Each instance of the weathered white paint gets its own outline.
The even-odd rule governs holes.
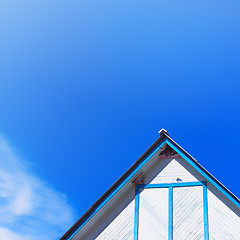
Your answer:
[[[158,239],[165,240],[169,239],[168,238],[168,188],[162,188],[160,189],[145,189],[140,193],[139,206],[139,240],[160,240]]]
[[[134,184],[130,183],[126,187],[126,188],[121,191],[113,198],[109,201],[107,205],[102,208],[81,230],[73,237],[73,240],[114,240],[112,239],[120,240],[124,239],[129,240],[133,240],[134,224],[134,210],[135,204],[134,200],[135,194],[135,188]]]
[[[209,185],[208,192],[207,190],[208,197],[208,201],[209,223],[209,230],[210,240],[239,240],[240,238],[240,209],[238,208],[224,196],[216,190],[213,186]]]
[[[96,239],[97,240],[106,240],[113,239],[120,240],[124,239],[128,240],[129,239],[133,240],[133,234],[134,224],[133,226],[134,220],[134,201],[132,201],[112,222],[108,225]]]
[[[174,159],[163,159],[156,161],[155,165],[148,171],[144,174],[144,183],[149,183],[153,184],[158,183],[172,183],[177,182],[177,179],[181,179],[178,181],[185,182],[204,181],[205,179],[191,166],[182,158],[180,157],[178,158]]]
[[[198,186],[196,187],[181,187],[173,188],[173,240],[185,240],[189,239],[198,240],[204,240],[204,232],[203,209],[203,186]]]
[[[133,240],[134,230],[134,202],[135,192],[134,185],[130,181],[76,234],[73,240]],[[177,189],[173,187],[173,203],[174,207],[173,212],[173,228],[174,240],[182,240],[187,239],[192,240],[199,239],[203,239],[203,216],[202,187],[184,187]],[[147,240],[168,239],[168,189],[145,189],[140,193],[139,222],[139,240]],[[214,187],[208,183],[209,234],[211,240],[240,240],[240,228],[239,209],[227,199]],[[143,171],[143,179],[145,184],[162,183],[176,183],[178,179],[183,182],[206,181],[206,179],[202,176],[181,157],[174,159],[159,159],[158,152],[153,157],[140,171]]]

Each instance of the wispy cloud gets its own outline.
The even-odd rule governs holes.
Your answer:
[[[27,165],[29,165],[24,161],[15,153],[13,149],[3,137],[0,137],[0,239],[7,240],[54,240],[59,238],[73,222],[73,211],[71,207],[67,202],[65,195],[55,190],[44,181],[38,177],[34,175]]]

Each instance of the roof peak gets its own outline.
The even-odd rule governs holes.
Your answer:
[[[168,132],[166,132],[168,131],[162,128],[158,133],[161,135],[168,135],[169,136]]]

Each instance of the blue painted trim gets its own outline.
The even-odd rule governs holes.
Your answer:
[[[191,182],[177,183],[157,184],[136,185],[135,188],[135,204],[134,225],[134,240],[138,240],[139,219],[139,201],[140,189],[162,188],[167,188],[169,189],[169,193],[168,220],[168,240],[173,240],[173,188],[176,187],[184,187],[199,186],[203,186],[203,194],[204,224],[204,240],[209,240],[208,233],[209,232],[208,227],[208,219],[207,198],[207,184],[206,180],[201,182]]]
[[[177,147],[172,142],[167,139],[165,142],[174,150],[182,157],[193,167],[201,174],[212,184],[223,194],[231,201],[239,207],[240,207],[240,203],[235,199],[226,191],[215,181],[205,172],[192,160],[188,157]]]
[[[134,240],[138,240],[138,234],[139,218],[139,189],[137,185],[136,184],[135,191],[135,208],[134,223]]]
[[[85,226],[88,221],[107,203],[125,184],[133,177],[135,173],[141,169],[151,158],[162,146],[166,143],[173,149],[181,156],[193,167],[201,174],[223,194],[231,201],[237,206],[240,207],[240,203],[234,198],[223,188],[208,174],[204,171],[191,159],[187,156],[177,147],[175,143],[173,143],[168,139],[164,138],[158,145],[138,166],[135,170],[132,171],[118,187],[95,209],[95,211],[88,216],[85,221],[82,222],[79,227],[74,230],[73,234],[72,234],[66,239],[71,240],[83,226]]]
[[[149,188],[163,188],[176,187],[180,187],[197,186],[203,186],[204,184],[204,182],[182,182],[180,183],[170,183],[156,184],[152,184],[138,185],[138,188],[146,189]]]
[[[168,231],[168,240],[173,240],[173,187],[169,187],[169,216]]]
[[[209,232],[208,217],[208,206],[207,191],[207,183],[206,181],[203,187],[203,203],[204,219],[204,240],[209,240]]]
[[[134,174],[142,168],[152,157],[165,143],[166,140],[162,140],[154,150],[144,159],[132,173],[131,172],[127,178],[112,192],[95,210],[92,214],[90,214],[88,218],[75,230],[73,231],[75,232],[66,239],[71,240],[87,223],[111,198],[134,176]]]

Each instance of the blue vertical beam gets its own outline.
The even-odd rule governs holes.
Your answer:
[[[168,231],[168,240],[173,240],[173,187],[169,187],[169,216]]]
[[[135,189],[135,208],[134,223],[134,240],[138,240],[138,233],[139,217],[139,188],[136,184]]]
[[[208,216],[208,206],[207,191],[207,182],[202,182],[204,183],[203,188],[203,204],[204,220],[204,240],[209,240],[209,231]]]

